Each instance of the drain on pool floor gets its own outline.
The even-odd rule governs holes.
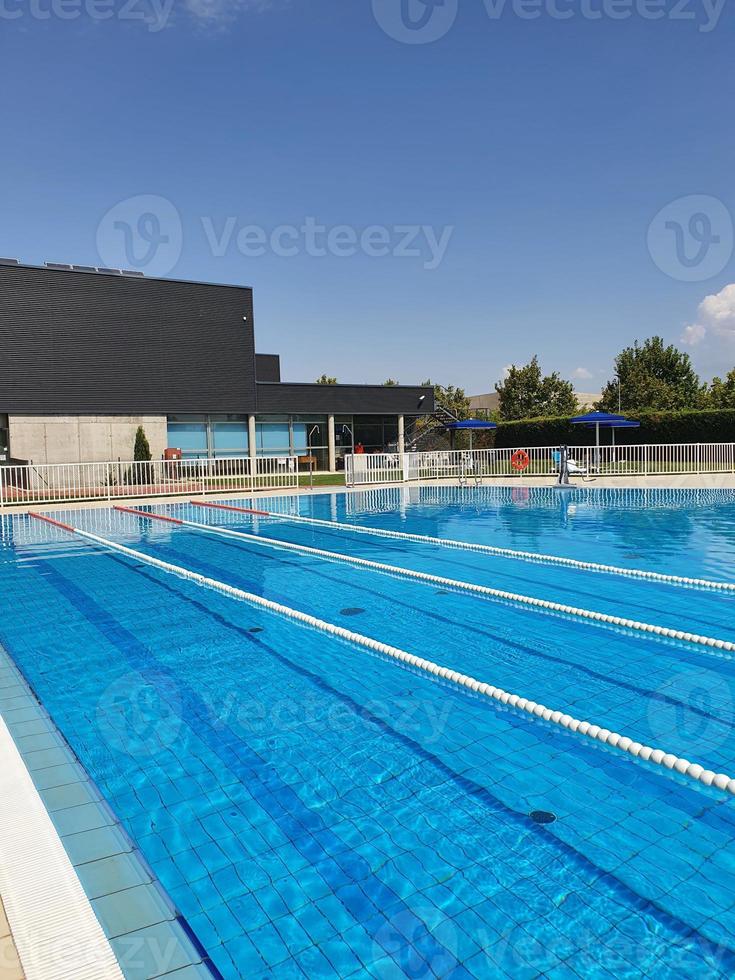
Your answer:
[[[349,607],[341,610],[339,615],[346,616],[356,616],[361,614],[365,612],[365,608],[355,607]]]
[[[549,824],[555,822],[557,818],[555,814],[550,812],[537,810],[538,811],[532,811],[529,815],[534,822],[538,824]]]

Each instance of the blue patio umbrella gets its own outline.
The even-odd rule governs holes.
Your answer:
[[[572,419],[572,425],[581,425],[594,426],[596,432],[595,447],[596,445],[595,461],[595,465],[599,467],[600,463],[600,426],[610,426],[614,422],[628,422],[624,415],[614,415],[610,412],[587,412],[587,415],[577,415],[577,417]]]
[[[594,426],[596,429],[596,460],[598,466],[599,464],[600,434],[600,426],[616,422],[623,422],[627,420],[621,415],[597,411],[578,416],[571,419],[571,424],[577,425]]]
[[[641,424],[640,421],[625,419],[611,422],[602,422],[598,423],[601,428],[608,428],[612,430],[613,445],[614,445],[615,433],[615,429],[629,429],[640,428]],[[590,422],[590,427],[593,425]]]
[[[571,423],[577,425],[584,425],[588,427],[595,427],[596,431],[596,464],[599,468],[600,432],[600,428],[610,428],[614,430],[616,428],[629,428],[638,427],[641,423],[631,421],[620,415],[598,411],[596,412],[590,412],[572,419]]]
[[[629,429],[640,428],[641,424],[639,421],[624,419],[619,421],[599,423],[600,428],[609,428],[612,432],[612,447],[615,448],[615,429]]]

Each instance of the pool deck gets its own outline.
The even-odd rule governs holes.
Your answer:
[[[0,899],[0,961],[3,965],[1,973],[3,980],[25,980],[25,975],[18,954],[1,898]]]

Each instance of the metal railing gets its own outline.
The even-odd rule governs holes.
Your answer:
[[[214,459],[143,461],[0,466],[0,506],[94,500],[118,500],[122,498],[135,498],[280,489],[294,489],[298,487],[298,471],[296,458],[291,457],[239,457]]]
[[[345,457],[345,473],[347,486],[356,486],[424,480],[452,479],[474,483],[486,478],[509,477],[547,477],[558,473],[558,447],[520,447],[504,449],[464,450],[428,452],[353,454]],[[693,443],[589,447],[585,446],[569,447],[573,474],[581,477],[612,476],[735,473],[735,443]]]

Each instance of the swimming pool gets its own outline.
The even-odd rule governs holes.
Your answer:
[[[253,506],[281,518],[183,505],[150,508],[156,513],[260,536],[260,543],[100,509],[52,515],[140,553],[135,559],[25,517],[3,518],[0,586],[6,599],[0,638],[223,975],[394,976],[727,976],[735,966],[735,870],[732,796],[477,694],[380,653],[182,578],[144,560],[149,556],[399,648],[724,773],[735,773],[733,727],[735,653],[530,606],[274,544],[283,542],[729,641],[735,640],[735,592],[692,587],[289,520],[292,515],[716,581],[734,581],[735,494],[724,491],[654,491],[417,487],[258,500]]]

